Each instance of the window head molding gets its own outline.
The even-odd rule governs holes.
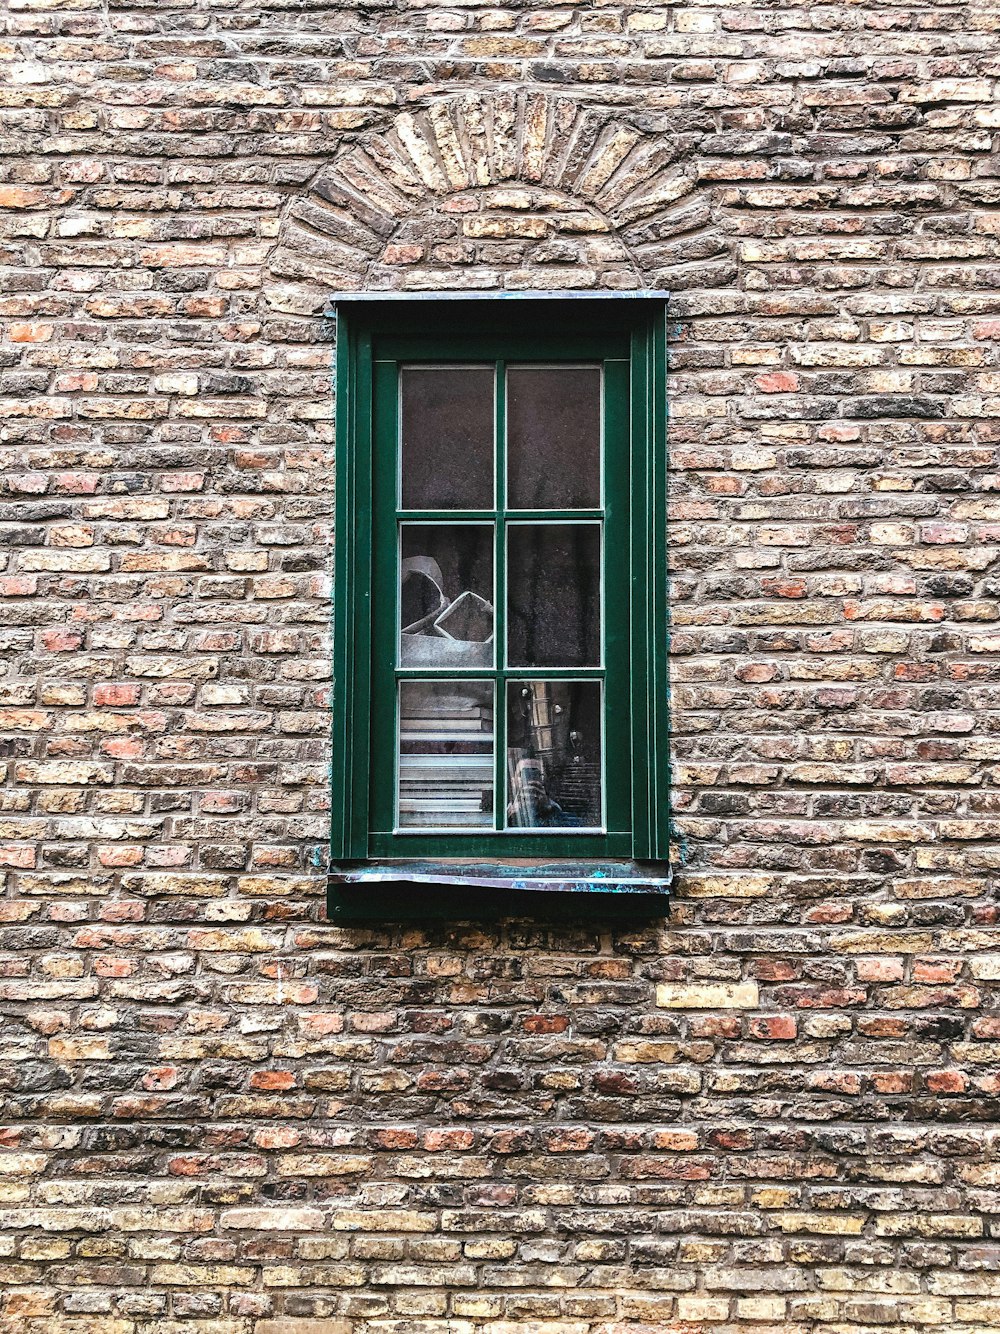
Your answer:
[[[331,886],[337,886],[463,884],[469,887],[639,895],[664,894],[668,886],[668,747],[666,547],[666,292],[338,293],[329,312],[336,320],[336,470]],[[581,510],[506,508],[506,367],[569,368],[603,367],[604,491]],[[404,510],[394,470],[401,466],[400,378],[407,367],[436,365],[454,371],[463,362],[496,367],[496,493],[468,508]],[[458,687],[470,696],[461,719],[438,731],[442,685],[406,663],[405,653],[421,645],[399,642],[401,567],[419,574],[432,595],[436,558],[410,552],[438,540],[436,560],[453,566],[456,523],[465,546],[478,526],[493,558],[480,561],[477,587],[450,604],[451,625],[496,614],[498,642],[446,670],[452,712]],[[602,653],[525,659],[523,627],[507,647],[506,624],[522,625],[525,613],[515,581],[524,565],[523,537],[541,540],[546,577],[565,560],[552,523],[564,524],[563,538],[601,528]],[[545,711],[563,714],[578,766],[569,789],[543,785],[544,821],[534,800]],[[580,773],[603,785],[603,806],[580,796]],[[448,617],[428,609],[428,633],[447,637]],[[471,803],[458,778],[481,789],[481,803]],[[593,603],[578,614],[593,638]],[[594,724],[598,698],[604,723]],[[439,794],[455,793],[453,809]]]
[[[653,302],[665,304],[671,295],[665,290],[641,289],[624,290],[548,289],[535,291],[513,290],[493,290],[471,291],[467,290],[359,291],[344,291],[331,294],[327,315],[333,315],[340,306],[378,306],[386,303],[435,302],[455,301],[467,303],[484,301],[494,303],[549,301],[570,302],[578,301],[591,303],[606,301],[618,304],[629,302]]]

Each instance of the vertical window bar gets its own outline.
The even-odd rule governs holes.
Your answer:
[[[507,751],[506,730],[506,678],[503,670],[506,660],[506,488],[506,363],[499,358],[496,363],[495,416],[495,554],[494,558],[496,598],[494,616],[495,686],[494,722],[495,771],[494,784],[494,830],[499,832],[506,828]]]

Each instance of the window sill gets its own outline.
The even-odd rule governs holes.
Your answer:
[[[412,859],[341,863],[329,871],[329,914],[333,921],[397,920],[460,915],[491,917],[506,915],[591,914],[664,914],[671,881],[671,868],[661,863],[639,863],[631,861],[541,861],[526,859],[481,862],[473,859],[423,860]]]

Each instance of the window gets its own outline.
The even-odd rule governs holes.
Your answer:
[[[590,299],[359,301],[338,305],[332,862],[336,881],[427,881],[649,891],[666,883],[664,872],[637,865],[665,859],[667,838],[665,506],[662,300]]]

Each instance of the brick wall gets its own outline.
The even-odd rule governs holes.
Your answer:
[[[0,760],[0,1001],[0,1334],[845,1334],[1000,1331],[998,989],[1000,417],[996,10],[917,3],[814,6],[469,4],[9,0],[0,48],[2,409]],[[330,341],[320,310],[331,287],[668,287],[672,290],[673,618],[677,889],[667,921],[631,926],[508,923],[336,929],[323,920],[331,493]]]

